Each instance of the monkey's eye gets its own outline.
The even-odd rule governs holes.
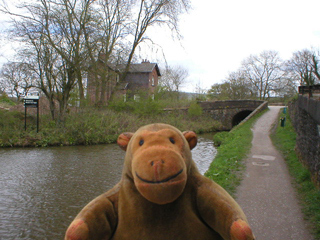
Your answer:
[[[139,142],[139,144],[141,147],[144,143],[144,140],[142,138]]]
[[[173,137],[170,137],[169,139],[172,144],[175,144],[175,141]]]

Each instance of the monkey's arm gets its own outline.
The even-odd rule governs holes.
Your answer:
[[[65,236],[65,240],[79,240],[110,239],[112,236],[116,226],[117,222],[117,211],[118,199],[119,183],[114,188],[107,192],[99,196],[86,205],[76,217],[70,225],[67,230]]]
[[[251,230],[249,226],[245,215],[240,207],[236,202],[224,189],[214,182],[204,177],[201,184],[199,185],[197,197],[197,206],[200,214],[202,218],[211,228],[217,232],[226,240],[255,240]]]

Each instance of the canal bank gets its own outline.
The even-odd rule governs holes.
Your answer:
[[[24,113],[16,111],[10,111],[0,110],[0,147],[36,147],[59,146],[90,145],[110,143],[115,143],[119,135],[123,132],[134,132],[140,127],[152,123],[162,122],[172,125],[182,131],[191,130],[197,133],[216,132],[223,128],[221,124],[205,114],[197,116],[187,113],[173,112],[170,114],[161,112],[148,115],[142,115],[127,111],[115,111],[111,109],[101,109],[85,108],[75,112],[68,114],[64,123],[59,123],[51,119],[49,115],[40,115],[40,126],[39,133],[36,132],[36,118],[30,114],[27,118],[28,127],[26,132],[24,128]]]

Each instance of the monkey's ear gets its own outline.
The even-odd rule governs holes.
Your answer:
[[[196,133],[195,133],[192,131],[187,131],[183,132],[184,137],[185,137],[189,144],[190,150],[192,150],[197,144],[197,137]]]
[[[117,143],[122,150],[126,151],[128,144],[130,140],[133,135],[133,133],[129,132],[124,132],[126,133],[121,133],[118,138],[117,141]]]

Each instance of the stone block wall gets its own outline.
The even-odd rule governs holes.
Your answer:
[[[236,129],[239,125],[240,126],[256,115],[261,112],[265,110],[266,109],[268,109],[269,103],[266,101],[264,102],[258,107],[249,115],[243,120],[242,120],[240,124],[233,129],[232,130]]]
[[[198,103],[203,109],[203,111],[210,115],[214,120],[220,121],[223,125],[224,126],[223,130],[230,130],[234,127],[233,124],[233,119],[235,116],[237,114],[244,111],[248,111],[252,112],[255,110],[264,103],[264,101],[256,100],[225,100],[223,101],[214,101],[198,102]]]
[[[320,119],[317,118],[318,114],[317,114],[320,110],[320,101],[301,95],[300,94],[298,100],[290,103],[288,107],[288,111],[290,115],[292,122],[297,134],[296,145],[296,151],[299,156],[301,162],[306,166],[307,166],[312,175],[314,181],[320,188]]]

